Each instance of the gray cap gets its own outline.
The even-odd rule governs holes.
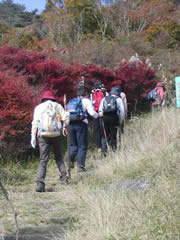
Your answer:
[[[116,86],[117,87],[112,87],[110,93],[111,94],[118,96],[120,96],[121,92],[121,91],[120,87]]]

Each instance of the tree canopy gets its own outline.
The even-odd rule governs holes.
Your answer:
[[[0,19],[1,23],[5,23],[11,26],[16,27],[21,27],[19,28],[25,27],[32,24],[37,15],[37,9],[36,9],[31,12],[29,12],[25,10],[25,6],[21,4],[14,3],[13,0],[2,0],[4,1],[0,2]]]

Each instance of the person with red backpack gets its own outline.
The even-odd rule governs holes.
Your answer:
[[[95,143],[99,151],[103,152],[102,153],[106,152],[106,144],[103,126],[102,118],[100,117],[96,118],[98,119],[93,119],[93,127],[94,137]],[[94,109],[98,114],[99,110],[99,107],[102,100],[107,94],[106,90],[104,86],[105,85],[98,81],[94,84],[92,91],[91,98],[94,108]]]

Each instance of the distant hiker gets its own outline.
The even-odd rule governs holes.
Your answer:
[[[69,152],[70,158],[70,168],[74,168],[75,159],[77,154],[78,159],[77,162],[78,172],[82,172],[86,171],[85,164],[86,156],[88,145],[88,114],[94,118],[98,118],[98,113],[94,110],[91,102],[89,98],[89,91],[87,87],[85,86],[80,86],[77,91],[77,98],[72,99],[68,102],[67,107],[68,110],[70,114],[69,132],[70,146]]]
[[[120,126],[121,132],[123,135],[124,131],[125,119],[127,116],[127,109],[128,111],[127,106],[127,101],[126,94],[125,93],[121,91],[120,96],[123,102],[124,109],[125,113],[125,116]]]
[[[102,118],[98,117],[99,118],[93,119],[93,132],[95,143],[98,149],[99,152],[100,150],[103,154],[106,150],[105,137],[104,135],[102,123]],[[107,94],[107,92],[104,86],[105,85],[98,81],[94,84],[91,95],[91,100],[93,104],[94,109],[98,114],[100,104],[102,100]]]
[[[149,95],[147,97],[149,101],[150,99],[153,108],[155,108],[159,106],[164,106],[165,104],[165,93],[166,89],[164,84],[163,82],[159,82],[155,85],[157,86],[147,94]]]
[[[37,183],[36,192],[45,192],[45,182],[44,184],[46,173],[46,168],[48,161],[50,152],[50,148],[52,145],[57,166],[61,175],[60,177],[61,183],[67,185],[68,181],[64,162],[62,158],[60,147],[61,143],[60,137],[61,131],[64,136],[68,135],[67,134],[67,130],[66,128],[69,122],[69,116],[62,106],[57,102],[55,97],[51,91],[45,91],[42,98],[41,103],[35,107],[34,112],[32,124],[31,135],[31,144],[34,149],[38,141],[40,156],[40,162],[37,171]]]
[[[103,116],[104,130],[107,138],[107,142],[113,151],[116,150],[117,146],[117,129],[123,121],[125,116],[125,112],[123,102],[121,97],[120,96],[121,91],[119,87],[112,87],[112,88],[109,95],[103,98],[103,99],[101,102],[99,109],[99,115]]]

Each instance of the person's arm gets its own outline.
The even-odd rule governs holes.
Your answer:
[[[31,131],[31,145],[34,149],[36,146],[36,140],[37,132],[39,121],[39,109],[37,106],[34,111],[32,124]]]
[[[101,101],[99,108],[99,116],[102,117],[103,115],[103,109],[104,97]]]
[[[95,111],[91,102],[90,99],[84,98],[82,100],[82,105],[83,103],[85,110],[86,108],[87,113],[94,118],[98,118],[98,113]]]
[[[119,98],[115,101],[117,101],[117,105],[119,112],[120,120],[121,124],[124,119],[125,117],[125,110],[123,102],[124,101],[120,98]]]
[[[123,98],[122,99],[124,104],[125,116],[127,116],[127,100],[126,95],[127,94],[123,93]]]
[[[62,121],[64,126],[67,126],[69,123],[69,113],[63,109],[65,108],[62,107],[62,105],[58,104],[58,110],[60,115],[61,121]]]

